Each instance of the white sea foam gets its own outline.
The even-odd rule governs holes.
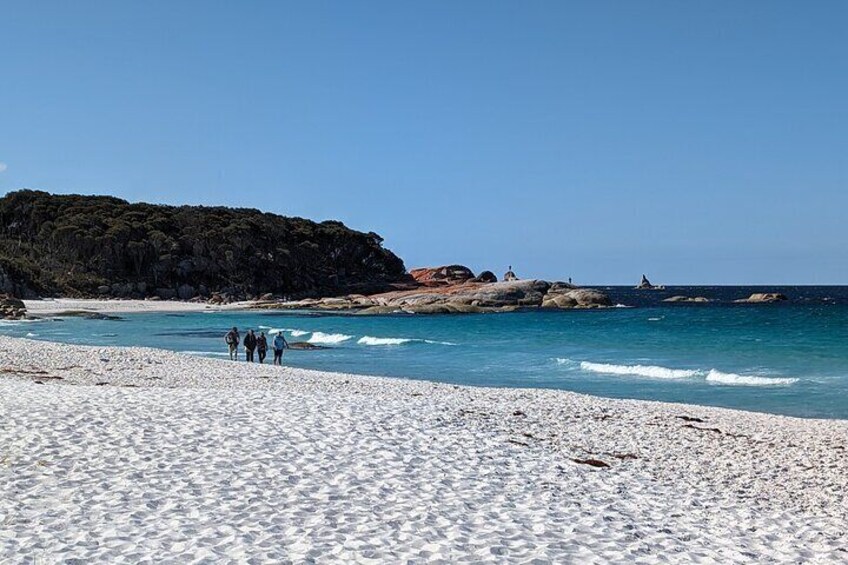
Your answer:
[[[390,337],[386,338],[369,336],[364,336],[357,341],[358,344],[371,346],[392,345],[401,345],[411,343],[423,343],[437,345],[456,346],[456,343],[441,341],[424,339],[406,338],[398,338]]]
[[[312,332],[311,336],[307,341],[314,344],[335,344],[344,342],[352,338],[354,336],[343,334],[329,334],[321,332]],[[296,335],[293,332],[292,335]]]
[[[636,365],[619,365],[602,363],[584,362],[580,362],[580,368],[586,371],[605,374],[626,375],[632,375],[652,378],[671,379],[689,378],[697,376],[702,373],[696,370],[678,369],[674,369],[658,366]]]
[[[414,339],[404,338],[384,338],[368,336],[361,337],[357,343],[363,345],[377,346],[382,345],[400,345],[412,342]]]
[[[16,326],[22,324],[33,323],[43,321],[39,319],[20,319],[18,320],[0,320],[0,326]]]
[[[207,356],[226,357],[229,355],[227,352],[213,351],[183,351],[180,353],[196,356]]]
[[[632,306],[619,303],[612,306],[615,308],[630,308],[634,307]]]
[[[293,337],[299,337],[311,333],[310,331],[288,328],[276,328],[269,326],[257,326],[261,329],[266,330],[266,334],[273,335],[277,333],[289,333]]]
[[[706,381],[729,385],[760,386],[784,386],[793,384],[799,380],[797,378],[777,377],[769,377],[746,375],[742,375],[731,373],[726,373],[715,370],[710,370],[706,377]]]
[[[36,337],[39,335],[37,333],[29,332],[25,336],[29,338]]]
[[[750,375],[741,375],[733,373],[726,373],[712,369],[708,371],[704,370],[674,369],[660,366],[642,365],[622,365],[588,362],[579,362],[566,358],[556,358],[556,362],[560,365],[564,365],[595,373],[628,376],[638,376],[663,379],[682,379],[696,377],[705,377],[706,381],[717,384],[745,386],[787,386],[795,383],[800,379],[785,377],[770,377]]]

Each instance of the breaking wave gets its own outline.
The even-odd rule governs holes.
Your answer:
[[[311,336],[307,341],[314,344],[335,344],[344,342],[352,338],[354,336],[343,334],[329,334],[321,332],[312,332]],[[293,337],[296,334],[292,333]]]
[[[660,379],[685,379],[697,377],[701,377],[710,383],[725,385],[748,386],[787,386],[798,382],[799,378],[781,377],[769,377],[753,375],[743,375],[732,373],[727,373],[715,370],[675,369],[660,366],[640,365],[621,365],[589,362],[585,361],[580,362],[565,358],[556,358],[557,363],[568,367],[594,373],[625,376],[636,376]]]
[[[374,346],[385,345],[400,345],[414,341],[414,340],[406,338],[383,338],[368,336],[364,336],[358,340],[357,344]]]
[[[182,351],[183,355],[184,354],[195,356],[203,356],[228,357],[229,354],[227,352],[211,351],[194,351],[188,350],[190,351]]]
[[[653,378],[670,379],[676,379],[696,377],[700,374],[698,370],[674,369],[658,366],[634,365],[620,365],[586,362],[580,362],[580,369],[591,372],[608,374],[623,375],[633,375]]]
[[[369,336],[364,336],[357,341],[358,344],[371,346],[400,345],[417,342],[430,344],[441,345],[455,346],[455,343],[430,340],[425,339],[403,338],[392,338],[394,337],[385,338]]]
[[[288,333],[293,337],[299,337],[311,333],[311,332],[303,330],[288,328],[275,328],[270,326],[260,325],[259,328],[267,331],[267,333],[272,335],[279,332]]]
[[[763,386],[780,386],[791,385],[798,381],[798,378],[776,377],[770,377],[742,375],[731,373],[725,373],[714,370],[710,370],[706,377],[706,381],[730,385]]]

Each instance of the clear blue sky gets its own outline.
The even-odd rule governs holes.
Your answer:
[[[357,229],[378,231],[409,267],[457,262],[502,273],[510,263],[521,276],[567,278],[583,283],[636,283],[643,272],[663,283],[848,283],[848,1],[577,2],[101,2],[2,2],[0,3],[0,193],[27,186],[48,191],[111,194],[134,201],[244,206],[315,219],[339,219]]]

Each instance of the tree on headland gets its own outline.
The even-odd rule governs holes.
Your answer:
[[[403,261],[383,246],[379,235],[351,230],[338,221],[315,222],[301,218],[280,216],[251,209],[191,206],[168,206],[134,203],[107,196],[53,195],[41,191],[21,190],[0,198],[0,283],[15,287],[9,293],[90,296],[106,293],[117,296],[181,295],[226,292],[243,296],[267,293],[307,296],[378,290],[407,278]]]

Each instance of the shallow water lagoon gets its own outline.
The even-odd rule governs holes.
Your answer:
[[[141,345],[221,358],[227,357],[223,335],[230,326],[270,333],[282,330],[290,341],[306,341],[328,349],[286,352],[285,363],[297,367],[432,380],[472,385],[557,388],[610,397],[658,400],[730,407],[805,417],[848,418],[848,305],[818,300],[775,305],[664,305],[656,297],[638,307],[588,311],[534,311],[505,314],[427,316],[407,315],[373,317],[262,311],[141,314],[122,315],[122,320],[91,320],[71,317],[1,325],[0,333],[40,340],[81,344]],[[55,345],[44,344],[43,355],[51,355]]]

